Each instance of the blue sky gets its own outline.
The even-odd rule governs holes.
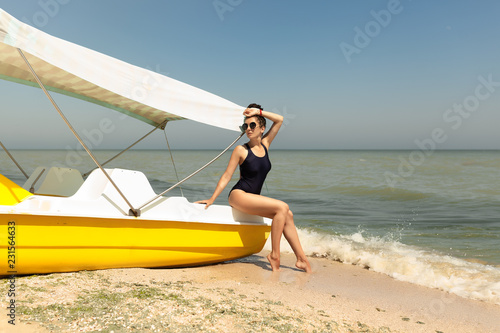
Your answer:
[[[500,1],[367,1],[227,0],[213,1],[47,0],[2,1],[0,7],[12,15],[48,33],[142,67],[148,68],[221,96],[241,105],[256,102],[285,116],[285,125],[274,146],[281,149],[429,149],[500,149],[500,95]],[[76,142],[40,90],[1,81],[2,116],[7,118],[0,123],[0,140],[10,148],[55,148],[76,147]],[[104,116],[118,126],[96,149],[125,147],[150,129],[148,125],[122,117],[114,111],[55,94],[55,99],[79,131],[95,129]],[[178,121],[167,126],[171,147],[179,149],[224,148],[237,134],[188,121]],[[160,131],[139,148],[165,148],[165,140]]]

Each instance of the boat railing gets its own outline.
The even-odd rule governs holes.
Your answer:
[[[167,120],[159,124],[152,130],[136,141],[128,147],[117,154],[111,158],[101,164],[101,166],[104,166],[118,157],[127,151],[147,137],[159,128],[164,129],[168,121]],[[91,172],[95,170],[97,168],[92,168],[94,169],[90,170],[82,175],[84,178],[88,176]]]
[[[27,174],[16,160],[13,156],[3,144],[0,140],[0,145],[7,154],[9,157],[15,164],[20,170],[24,175],[26,178],[27,180],[29,177]]]
[[[186,181],[207,167],[214,162],[221,156],[237,142],[245,133],[243,131],[230,145],[210,161],[200,168],[191,174],[170,187],[150,200],[141,205],[138,209],[139,211],[170,191]]]

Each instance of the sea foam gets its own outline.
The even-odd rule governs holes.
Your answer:
[[[357,265],[381,273],[391,276],[395,279],[445,291],[467,298],[475,299],[500,304],[500,268],[468,261],[443,254],[404,244],[394,240],[375,237],[366,237],[360,232],[349,235],[332,235],[304,229],[297,229],[303,247],[308,256],[324,257],[347,264]],[[292,252],[284,237],[281,242],[281,252]],[[269,239],[264,248],[271,251],[271,243]]]

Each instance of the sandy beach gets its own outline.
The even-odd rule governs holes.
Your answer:
[[[245,259],[211,266],[169,269],[119,269],[19,277],[16,280],[16,326],[9,325],[4,314],[0,323],[0,332],[90,332],[94,331],[119,332],[195,332],[199,331],[250,332],[486,332],[500,332],[500,306],[463,298],[437,290],[398,281],[387,276],[358,267],[320,258],[310,258],[314,273],[306,274],[294,268],[294,256],[283,255],[281,272],[272,273],[265,258],[266,251]],[[3,304],[7,301],[7,279],[2,279]]]

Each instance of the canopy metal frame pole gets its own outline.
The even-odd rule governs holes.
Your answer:
[[[165,194],[186,181],[207,167],[214,162],[221,156],[237,142],[245,133],[243,131],[230,145],[210,161],[203,166],[199,169],[172,186],[163,192],[159,194],[138,208],[139,211],[156,200]]]
[[[113,157],[101,164],[103,166],[112,161],[123,154],[124,153],[151,134],[159,128],[165,128],[166,124],[167,124],[168,120],[165,120],[165,121],[159,124],[152,130],[139,139],[124,150],[119,153]],[[89,175],[94,169],[93,169],[82,175],[85,177]]]
[[[172,153],[167,136],[166,132],[166,128],[165,126],[164,133],[164,134],[169,152],[172,163],[176,177],[177,181],[179,181],[179,178],[176,167],[173,157]],[[181,196],[184,197],[184,196],[183,192],[182,187],[179,186],[180,192],[181,192]]]
[[[93,154],[87,146],[62,112],[49,93],[41,81],[29,62],[25,56],[21,49],[17,48],[19,53],[27,65],[38,84],[59,114],[73,134],[95,163],[101,170],[108,179],[113,186],[124,200],[130,208],[129,215],[133,215],[137,217],[139,215],[138,210],[135,209],[128,200],[105,170],[97,160]]]
[[[24,175],[26,178],[27,180],[29,177],[27,174],[20,165],[10,153],[7,149],[0,140],[0,144],[3,149],[7,154],[20,170]]]

